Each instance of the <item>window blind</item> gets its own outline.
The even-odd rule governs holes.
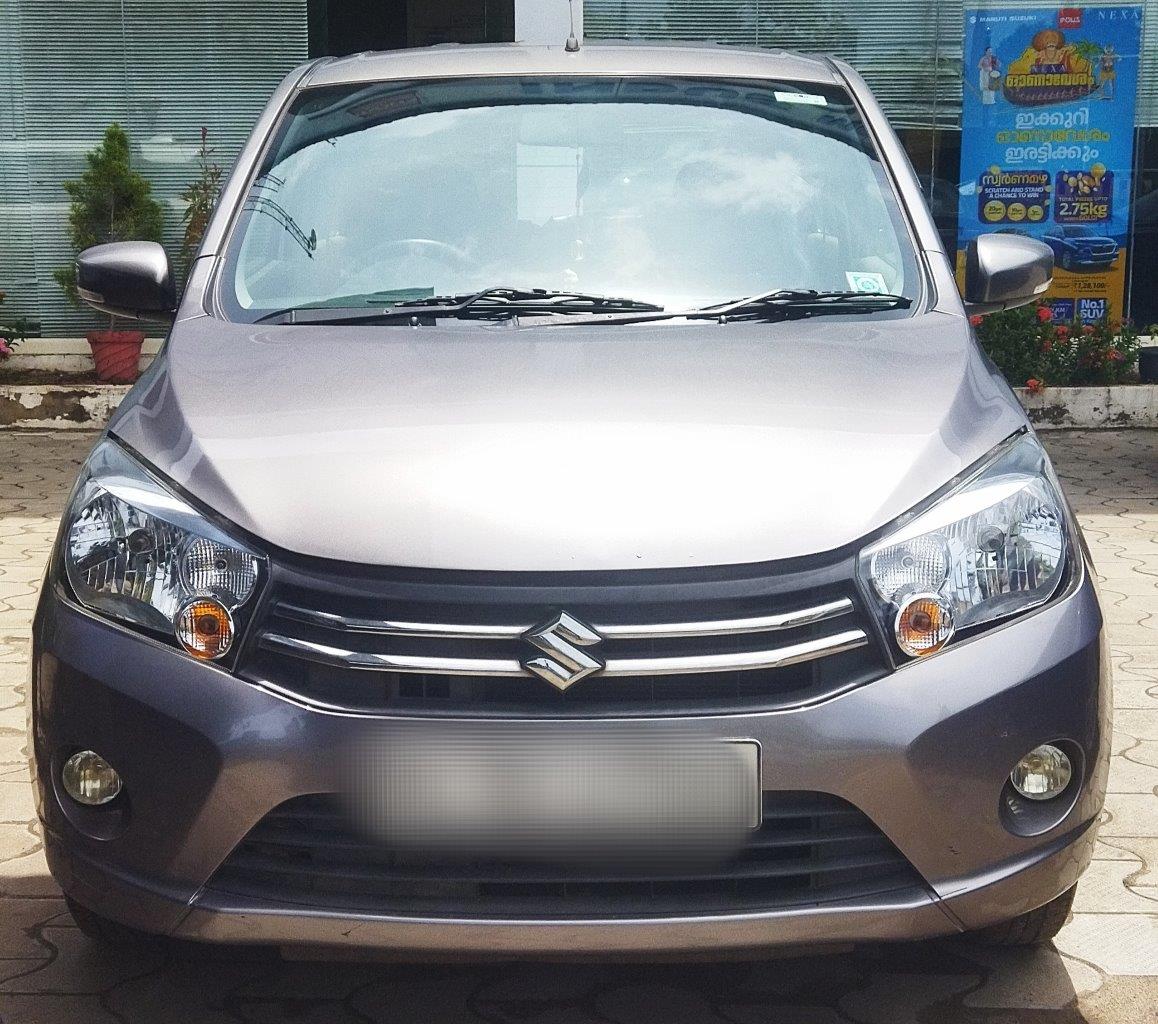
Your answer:
[[[85,167],[84,154],[99,142],[107,125],[116,121],[129,132],[134,168],[145,175],[166,212],[165,244],[175,256],[182,233],[180,193],[195,175],[201,126],[208,128],[216,162],[228,171],[275,84],[307,54],[306,0],[246,0],[224,4],[216,0],[56,0],[52,3],[0,0],[0,287],[10,295],[5,308],[41,320],[44,336],[75,336],[104,321],[67,303],[51,271],[68,263],[70,251],[66,233],[68,202],[60,182],[77,177]]]
[[[710,41],[830,54],[848,60],[865,76],[895,125],[903,127],[953,126],[959,121],[962,12],[960,1],[932,4],[922,0],[721,0],[584,0],[585,36],[592,38],[663,39]]]
[[[964,3],[958,0],[757,0],[584,0],[584,31],[587,38],[662,39],[717,42],[831,54],[847,60],[863,74],[895,126],[907,128],[958,128],[960,120]],[[1144,0],[1144,27],[1136,124],[1148,126],[1158,124],[1158,0]],[[1022,6],[1055,10],[1060,4],[1046,0],[999,0],[970,6]]]

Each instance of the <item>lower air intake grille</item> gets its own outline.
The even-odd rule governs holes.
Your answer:
[[[691,877],[584,877],[576,868],[498,861],[438,861],[412,853],[400,855],[354,832],[336,799],[327,795],[304,796],[287,802],[266,816],[232,853],[210,881],[209,888],[234,895],[335,911],[357,911],[404,916],[518,919],[577,919],[755,912],[830,903],[926,894],[917,872],[869,819],[849,803],[828,794],[801,792],[766,792],[763,797],[763,823],[739,855],[709,872]]]

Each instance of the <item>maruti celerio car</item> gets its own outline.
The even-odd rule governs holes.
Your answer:
[[[967,318],[1031,301],[1051,283],[1051,252],[1032,238],[984,234],[968,247],[963,298],[908,161],[863,80],[843,62],[761,50],[609,45],[457,47],[319,60],[292,73],[275,93],[230,176],[180,299],[161,247],[137,241],[96,246],[78,257],[79,289],[96,309],[173,322],[165,345],[97,442],[68,501],[35,621],[32,678],[35,784],[48,861],[82,929],[111,942],[149,933],[210,941],[498,956],[705,954],[973,932],[997,944],[1047,941],[1062,924],[1093,847],[1109,756],[1107,654],[1090,558],[1056,477],[1015,396],[977,346]]]

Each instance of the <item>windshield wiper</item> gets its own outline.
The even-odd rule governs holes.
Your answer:
[[[518,315],[543,315],[559,313],[647,313],[662,312],[662,306],[640,300],[575,292],[503,287],[490,287],[474,293],[434,296],[373,308],[362,306],[337,306],[295,307],[270,313],[258,319],[256,323],[299,324],[318,324],[388,323],[411,321],[418,324],[440,318],[485,319],[503,319]]]
[[[555,312],[564,311],[592,312],[619,311],[655,312],[664,310],[662,306],[641,300],[572,291],[540,289],[524,289],[505,287],[490,287],[474,293],[431,297],[408,302],[409,307],[437,306],[460,311],[475,309],[489,312],[516,311],[520,313],[531,311]]]
[[[601,317],[579,321],[561,320],[546,326],[565,326],[583,324],[612,325],[642,323],[674,319],[709,320],[721,323],[746,320],[801,319],[824,314],[856,314],[909,308],[913,300],[906,296],[896,294],[849,291],[821,291],[810,289],[779,289],[722,303],[691,309],[633,313]]]
[[[715,319],[722,323],[731,320],[755,319],[776,316],[806,316],[827,313],[866,313],[884,310],[908,308],[913,302],[909,297],[896,294],[853,291],[820,291],[812,289],[778,289],[772,291],[705,307],[686,313],[688,319]]]

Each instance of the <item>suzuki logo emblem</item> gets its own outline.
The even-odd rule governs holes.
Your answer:
[[[604,668],[604,663],[581,648],[599,645],[603,638],[591,628],[563,610],[548,623],[526,634],[525,639],[545,654],[524,662],[523,667],[563,691],[581,679]]]

